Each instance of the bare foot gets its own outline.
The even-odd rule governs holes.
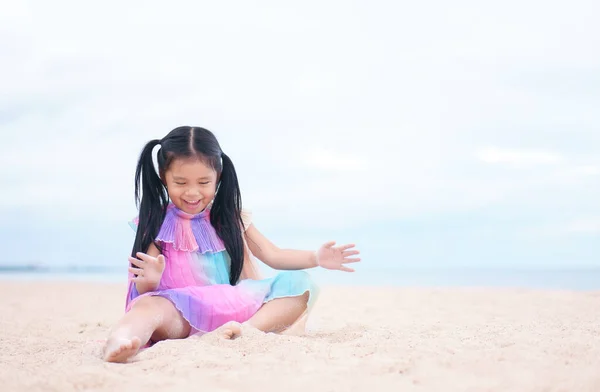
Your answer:
[[[138,351],[141,345],[141,340],[137,337],[133,337],[132,339],[128,339],[119,337],[115,337],[108,340],[104,350],[104,360],[108,362],[119,362],[123,363],[127,361],[127,359],[135,355]]]
[[[224,339],[228,340],[232,340],[242,335],[242,331],[241,324],[235,321],[231,321],[214,330],[214,333],[218,336]]]

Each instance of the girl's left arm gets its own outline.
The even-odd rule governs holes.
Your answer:
[[[279,270],[296,270],[313,268],[318,266],[316,255],[316,251],[285,249],[281,249],[274,244],[263,235],[259,231],[252,223],[245,232],[248,247],[254,256],[272,268]]]
[[[281,249],[270,241],[251,223],[244,233],[248,247],[254,256],[272,268],[279,270],[297,270],[313,268],[319,266],[327,269],[353,272],[353,269],[346,267],[346,263],[352,263],[360,261],[360,258],[355,258],[349,257],[361,253],[357,250],[349,250],[355,246],[353,244],[334,247],[335,242],[331,241],[321,246],[317,251],[285,249]]]

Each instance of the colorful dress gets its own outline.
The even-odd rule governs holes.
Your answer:
[[[230,258],[223,243],[210,223],[210,206],[199,214],[191,215],[180,210],[174,204],[169,204],[165,218],[156,239],[161,247],[165,260],[165,267],[157,290],[140,295],[137,291],[134,283],[130,281],[126,301],[126,313],[138,299],[145,296],[160,296],[170,300],[193,328],[190,334],[209,332],[230,321],[244,322],[251,318],[263,304],[277,298],[299,296],[309,292],[309,302],[305,317],[316,299],[317,288],[306,271],[283,271],[270,278],[260,279],[251,256],[251,263],[245,263],[239,282],[234,286],[229,284]],[[243,211],[244,231],[251,224],[249,212]],[[137,231],[137,217],[130,225]]]

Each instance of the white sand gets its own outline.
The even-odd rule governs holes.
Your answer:
[[[600,293],[562,292],[487,289],[327,289],[323,291],[309,325],[308,337],[295,337],[251,333],[233,341],[220,341],[209,337],[163,342],[143,352],[130,364],[103,363],[100,358],[102,342],[110,327],[122,314],[125,288],[121,285],[69,283],[28,283],[0,281],[0,391],[173,391],[358,391],[551,391],[600,392]]]

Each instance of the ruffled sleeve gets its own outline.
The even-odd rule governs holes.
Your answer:
[[[243,235],[243,240],[248,256],[244,261],[240,278],[241,280],[246,279],[258,280],[262,279],[262,278],[259,266],[258,266],[255,258],[248,246],[245,236]],[[241,213],[241,217],[243,225],[243,229],[245,232],[252,223],[252,213],[250,210],[242,209]]]
[[[252,213],[251,211],[246,209],[242,209],[241,212],[241,217],[244,229],[245,232],[252,223]]]
[[[136,232],[137,232],[137,230],[139,222],[139,216],[137,216],[132,219],[132,220],[128,222],[129,226]]]

